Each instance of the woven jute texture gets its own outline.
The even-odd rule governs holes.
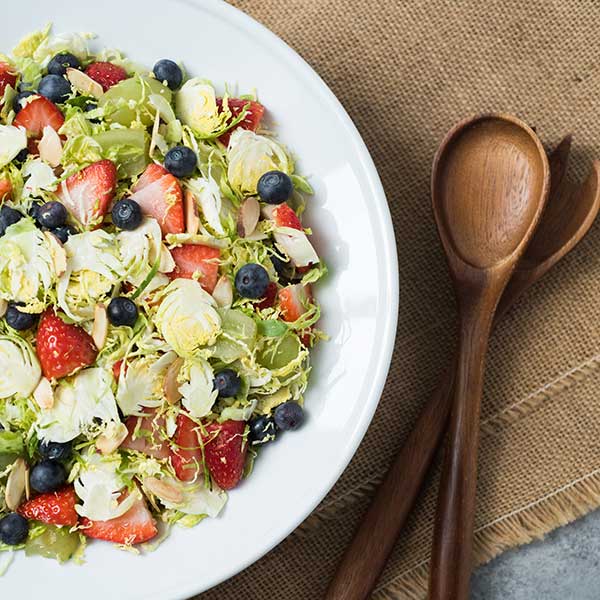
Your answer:
[[[395,355],[380,407],[359,451],[335,488],[301,527],[264,558],[233,579],[204,594],[201,599],[320,599],[337,563],[390,460],[404,440],[447,360],[454,341],[455,307],[451,285],[430,210],[429,181],[432,157],[443,135],[456,121],[480,111],[499,110],[521,115],[551,145],[570,130],[575,140],[570,175],[583,178],[592,158],[600,156],[600,3],[581,0],[234,0],[234,4],[269,27],[299,52],[327,82],[349,112],[369,147],[383,181],[394,222],[400,266],[401,300]],[[480,564],[509,548],[528,542],[600,505],[600,225],[595,226],[585,241],[514,307],[497,330],[490,348],[483,406],[476,536],[476,560]],[[425,594],[437,485],[434,473],[375,591],[375,599],[421,599]]]

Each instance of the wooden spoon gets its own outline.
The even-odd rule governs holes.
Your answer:
[[[330,600],[363,600],[369,597],[415,502],[444,431],[451,403],[454,375],[454,369],[448,369],[440,380],[438,387],[424,407],[412,431],[388,470],[340,563],[325,597]],[[548,203],[529,247],[532,251],[527,250],[504,293],[496,315],[496,323],[501,311],[507,309],[525,289],[531,286],[575,246],[589,230],[600,208],[600,162],[596,162],[586,182],[571,193],[572,184],[562,185],[571,146],[571,136],[567,135],[550,155],[551,188]],[[545,235],[547,220],[557,224],[551,237]]]
[[[434,158],[432,178],[432,202],[435,219],[451,272],[457,296],[460,319],[459,340],[453,404],[450,416],[447,447],[442,470],[432,552],[429,594],[430,600],[467,600],[472,557],[472,536],[474,519],[480,403],[483,383],[484,362],[493,317],[504,288],[532,236],[547,199],[550,179],[549,164],[541,143],[535,134],[525,123],[509,115],[495,114],[479,116],[461,123],[448,134]]]

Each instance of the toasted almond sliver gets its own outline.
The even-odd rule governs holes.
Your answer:
[[[6,506],[13,511],[17,509],[25,492],[27,473],[27,465],[23,458],[18,458],[14,463],[6,482],[5,499]]]
[[[42,159],[54,168],[60,164],[62,157],[63,151],[61,139],[55,129],[50,126],[45,126],[43,130],[43,135],[38,145],[41,160]]]
[[[2,299],[0,299],[0,318],[2,318],[6,313],[8,307],[8,303],[6,300]]]
[[[260,215],[260,206],[258,200],[254,197],[248,197],[242,204],[238,216],[238,221],[237,225],[238,235],[241,237],[246,237],[252,234],[256,228]]]
[[[108,327],[108,322],[105,304],[99,303],[95,306],[94,315],[94,321],[92,331],[92,338],[98,350],[102,350],[107,339]]]
[[[31,496],[30,482],[29,478],[29,474],[30,470],[28,465],[26,468],[25,483],[25,496],[26,500],[29,500]]]
[[[52,408],[54,404],[54,399],[53,390],[49,380],[43,376],[33,392],[33,397],[40,408],[47,410]]]
[[[176,404],[180,400],[182,395],[179,390],[179,385],[177,378],[184,361],[179,357],[171,363],[166,372],[163,384],[163,391],[168,402],[172,405]]]
[[[193,193],[189,189],[185,191],[184,198],[184,206],[186,229],[186,233],[193,234],[198,233],[200,224],[196,199]]]
[[[44,231],[44,235],[49,243],[51,256],[56,274],[59,278],[66,270],[67,266],[67,257],[66,252],[61,243],[55,235],[48,231]]]
[[[87,95],[91,95],[99,99],[104,93],[102,86],[97,82],[81,71],[73,68],[67,68],[67,77],[71,84],[79,91]]]
[[[154,154],[154,151],[156,147],[156,139],[159,133],[160,121],[160,113],[157,109],[153,126],[150,144],[149,149],[149,156],[152,158]]]
[[[224,308],[231,306],[233,299],[233,291],[231,283],[228,277],[224,275],[222,275],[217,282],[213,291],[212,295],[219,307]]]
[[[166,246],[163,243],[161,246],[160,261],[158,271],[162,273],[170,273],[176,267],[175,262],[170,252]]]
[[[184,498],[182,490],[177,485],[151,476],[143,479],[143,484],[148,490],[159,498],[176,504],[182,503]]]
[[[124,423],[118,422],[120,423],[110,423],[105,432],[96,439],[96,447],[101,454],[106,455],[113,453],[124,441],[128,434],[128,430]]]

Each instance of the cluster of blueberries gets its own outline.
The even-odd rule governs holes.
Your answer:
[[[38,450],[41,460],[34,465],[29,474],[29,482],[32,489],[39,493],[47,493],[56,491],[66,483],[68,475],[63,463],[71,457],[72,451],[72,446],[71,442],[62,443],[41,441],[38,445]],[[27,538],[29,530],[29,524],[26,518],[17,513],[11,513],[0,519],[0,541],[8,545],[18,545],[24,543]]]

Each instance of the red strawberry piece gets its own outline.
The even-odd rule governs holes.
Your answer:
[[[114,378],[118,380],[120,376],[123,363],[123,360],[120,360],[113,364],[112,370]],[[125,374],[127,370],[127,363],[125,363],[123,370],[123,374]]]
[[[85,73],[92,79],[101,85],[105,93],[109,88],[123,80],[128,78],[127,72],[121,67],[108,62],[94,62],[86,68]]]
[[[180,413],[177,418],[177,427],[174,438],[175,447],[171,448],[171,462],[178,478],[182,481],[193,481],[198,477],[203,467],[203,455],[198,433],[199,427],[197,424],[184,414]]]
[[[9,179],[0,179],[0,201],[4,200],[11,197],[12,189],[12,185]]]
[[[125,424],[129,432],[127,437],[119,448],[126,449],[135,450],[150,456],[160,459],[168,458],[170,455],[168,442],[165,438],[165,421],[164,417],[157,417],[154,412],[148,411],[148,416],[143,417],[131,416],[126,419]]]
[[[242,478],[248,445],[244,437],[246,422],[229,420],[222,423],[211,423],[206,426],[207,434],[204,438],[204,453],[206,465],[214,481],[224,490],[235,488]]]
[[[274,208],[272,212],[272,218],[276,226],[281,227],[287,227],[298,230],[302,230],[302,226],[300,220],[294,210],[290,206],[285,203],[282,203]]]
[[[27,131],[30,137],[37,138],[42,138],[44,127],[49,126],[58,131],[64,122],[64,117],[56,105],[46,98],[42,96],[38,96],[24,106],[19,112],[12,124],[18,127],[24,127]]]
[[[82,328],[74,324],[67,324],[51,309],[47,309],[41,317],[36,338],[36,350],[44,376],[49,379],[63,377],[71,374],[79,369],[94,364],[98,352],[91,336]]]
[[[225,133],[218,138],[224,145],[228,145],[231,134],[236,128],[240,128],[253,131],[257,130],[265,111],[265,107],[261,104],[257,102],[234,98],[228,98],[228,107],[232,114],[232,120],[238,117],[242,111],[247,105],[247,111],[243,120],[230,130]],[[216,100],[219,111],[222,111],[223,103],[223,98],[217,98]]]
[[[285,287],[278,292],[279,303],[282,311],[282,317],[285,321],[292,322],[297,320],[303,314],[308,310],[305,305],[310,300],[311,294],[310,286],[305,286],[301,284],[296,284]]]
[[[220,250],[209,246],[190,244],[186,244],[171,249],[171,254],[176,264],[175,269],[169,274],[170,278],[185,278],[192,279],[195,273],[200,275],[198,281],[207,292],[212,293],[216,284],[218,273]]]
[[[3,97],[6,87],[10,85],[13,89],[16,88],[17,74],[16,70],[11,66],[4,62],[0,62],[0,99]]]
[[[92,521],[86,518],[82,518],[82,531],[87,537],[109,541],[120,544],[131,545],[145,542],[155,537],[158,532],[155,521],[142,498],[140,498],[126,513],[119,517],[105,521]]]
[[[256,304],[256,307],[261,310],[272,307],[274,304],[277,297],[277,285],[273,282],[269,282],[264,298]]]
[[[114,197],[117,179],[117,170],[115,164],[107,158],[92,164],[71,176],[62,184],[58,194],[61,201],[74,217],[84,226],[97,225],[101,221]]]
[[[47,524],[71,526],[77,525],[78,521],[78,515],[74,508],[77,500],[75,492],[71,485],[53,492],[42,494],[24,503],[18,508],[17,512],[28,519],[40,521]]]
[[[184,233],[185,227],[182,190],[178,180],[162,166],[152,163],[147,168],[133,188],[132,198],[139,204],[144,215],[155,218],[158,222],[164,235],[171,233]]]

